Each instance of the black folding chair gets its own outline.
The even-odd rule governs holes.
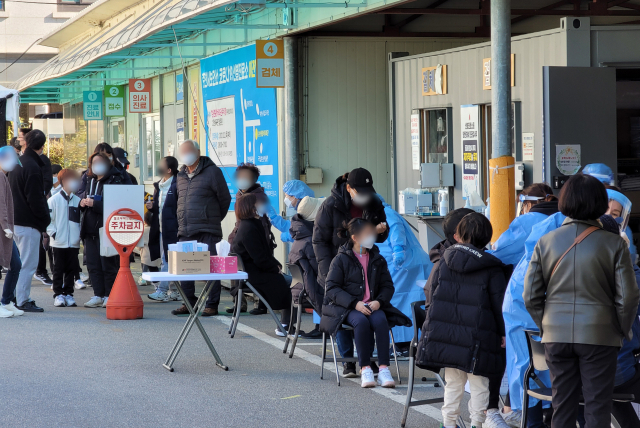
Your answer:
[[[534,337],[539,337],[540,332],[536,330],[525,330],[527,341],[529,357],[530,362],[524,376],[523,407],[521,424],[521,428],[527,427],[529,396],[536,398],[542,401],[552,402],[552,388],[546,386],[535,373],[535,371],[548,371],[549,369],[546,361],[543,343],[534,339]],[[623,402],[632,402],[635,398],[633,394],[613,394],[612,401]],[[621,428],[612,413],[611,418],[611,428]],[[531,379],[538,387],[533,389],[529,388]],[[580,405],[585,405],[582,396],[580,400]]]
[[[283,352],[286,353],[290,342],[291,342],[291,349],[289,353],[289,358],[293,357],[298,337],[298,333],[301,327],[301,316],[304,309],[304,301],[307,300],[312,307],[317,311],[310,299],[304,287],[304,282],[302,270],[300,266],[296,264],[286,264],[292,277],[291,287],[292,289],[298,284],[302,284],[302,288],[297,303],[292,299],[290,312],[291,316],[289,322],[289,332],[286,337]],[[295,330],[291,333],[295,306],[297,309],[297,317],[295,325]]]
[[[236,297],[236,302],[230,326],[228,333],[232,339],[234,337],[241,312],[241,308],[243,293],[253,293],[258,299],[264,303],[275,322],[278,329],[285,335],[287,335],[280,321],[269,304],[257,290],[252,286],[248,280],[239,280],[238,293]],[[238,271],[245,271],[243,262],[241,257],[235,254],[229,254],[237,256],[237,265]]]
[[[415,360],[416,356],[420,330],[426,318],[425,308],[424,310],[425,301],[419,301],[411,303],[411,308],[413,321],[414,335],[411,342],[409,352],[409,382],[407,392],[407,397],[401,422],[401,428],[405,427],[408,412],[411,407],[444,402],[444,398],[436,398],[412,401],[412,397],[414,385],[415,367]],[[436,381],[440,386],[444,387],[445,383],[439,373],[435,373],[435,379],[428,379],[431,381]],[[458,417],[458,425],[462,428],[467,427],[461,417]]]

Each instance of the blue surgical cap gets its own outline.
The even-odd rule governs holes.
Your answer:
[[[586,175],[590,175],[596,178],[602,182],[608,184],[613,184],[614,180],[613,173],[612,169],[606,165],[601,163],[595,163],[584,166],[582,173]]]
[[[315,197],[314,191],[306,184],[299,180],[291,180],[286,182],[283,186],[283,192],[287,195],[292,196],[300,200],[307,196],[311,197]]]

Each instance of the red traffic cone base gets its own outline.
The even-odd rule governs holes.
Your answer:
[[[106,312],[107,319],[114,320],[130,320],[143,318],[143,308],[144,304],[140,295],[128,264],[129,257],[127,254],[126,259],[127,266],[122,266],[122,262],[123,256],[121,256],[121,266],[113,286],[107,303]]]

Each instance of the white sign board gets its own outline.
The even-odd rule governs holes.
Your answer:
[[[235,96],[225,97],[207,101],[207,125],[209,133],[209,150],[212,160],[219,166],[237,166],[236,135]]]
[[[118,209],[127,208],[137,212],[144,219],[144,185],[105,185],[103,192],[103,224],[107,225],[107,220],[112,213]],[[136,247],[144,247],[144,238],[141,238]],[[113,246],[107,237],[105,244],[113,249]]]
[[[581,169],[581,149],[580,145],[556,145],[556,165],[561,174],[566,175],[574,175]]]
[[[411,132],[410,130],[411,140],[412,168],[414,170],[419,170],[420,168],[420,116],[419,114],[411,114]]]
[[[463,197],[468,197],[472,192],[476,192],[482,198],[482,155],[480,138],[479,105],[465,105],[461,107],[461,132],[462,152],[463,156],[462,163],[463,167],[462,178],[462,193]]]
[[[522,160],[526,162],[534,162],[534,150],[535,144],[534,133],[522,133]]]

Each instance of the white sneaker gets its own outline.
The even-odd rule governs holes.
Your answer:
[[[152,300],[157,301],[164,302],[168,302],[170,299],[166,292],[160,291],[156,291],[156,292],[149,294],[147,297]]]
[[[275,334],[280,337],[286,337],[286,333],[285,335],[280,329],[275,329]],[[283,324],[282,325],[283,329],[286,331],[288,327],[287,325]]]
[[[361,370],[361,387],[364,388],[372,388],[376,386],[376,384],[373,372],[371,368],[369,367],[368,367],[363,370]]]
[[[80,280],[76,280],[75,283],[74,288],[80,290],[80,289],[84,289],[87,287],[84,283],[82,279],[78,279]]]
[[[182,301],[182,298],[178,291],[170,291],[168,294],[169,300],[176,301]]]
[[[89,279],[89,275],[84,273],[85,272],[80,272],[80,280],[84,282],[85,281],[88,279]]]
[[[54,306],[57,307],[65,307],[66,305],[66,301],[63,295],[59,295],[55,297],[54,302]]]
[[[521,425],[522,413],[519,409],[518,411],[513,410],[509,413],[504,413],[502,409],[500,412],[500,416],[502,417],[509,427],[514,428],[520,428]]]
[[[53,285],[52,286],[51,284],[50,289],[53,290]]]
[[[4,306],[0,306],[0,318],[7,318],[15,316],[13,315],[15,314],[11,311],[6,309],[5,308]]]
[[[395,388],[395,382],[388,368],[380,368],[378,375],[377,383],[384,388]]]
[[[102,307],[105,308],[107,307],[108,297],[104,297]]]
[[[69,295],[64,296],[64,297],[66,304],[66,306],[71,307],[76,307],[77,305],[77,304],[73,296]]]
[[[481,425],[485,428],[509,428],[509,426],[501,416],[499,409],[491,409],[487,410],[485,422]]]
[[[88,302],[84,303],[84,307],[95,308],[101,307],[103,304],[103,298],[97,296],[93,296]]]
[[[0,303],[0,307],[1,307],[8,311],[13,312],[14,316],[20,316],[24,314],[24,311],[17,308],[13,302],[10,302],[10,303],[6,305],[1,305]]]

